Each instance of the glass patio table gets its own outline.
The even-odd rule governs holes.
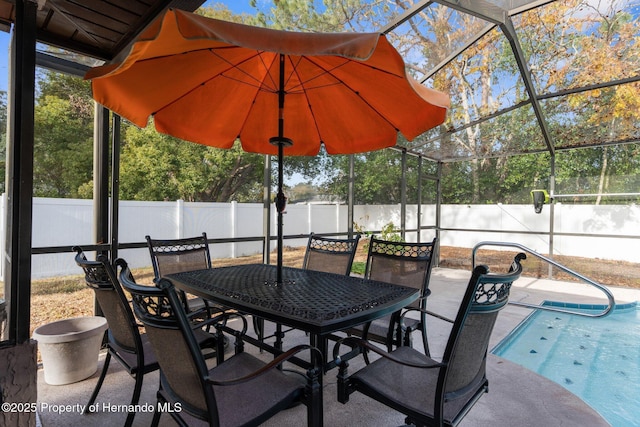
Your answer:
[[[190,293],[255,316],[310,333],[310,345],[320,348],[322,354],[327,354],[327,341],[332,333],[365,323],[395,312],[408,305],[419,297],[419,290],[412,288],[357,277],[286,267],[282,271],[282,283],[276,283],[277,271],[275,265],[259,264],[250,264],[177,273],[166,276],[176,287]],[[278,354],[282,349],[281,334],[276,333],[276,343],[274,348],[248,336],[246,341]],[[322,358],[312,353],[311,366],[326,370],[334,366],[333,362],[323,364]],[[303,367],[306,362],[297,360]]]

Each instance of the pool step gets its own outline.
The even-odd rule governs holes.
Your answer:
[[[595,366],[599,357],[602,333],[591,330],[585,329],[579,319],[574,316],[566,315],[560,315],[555,317],[559,331],[555,336],[548,353],[544,355],[545,362],[539,367],[538,372],[562,385],[576,394],[581,395],[589,384],[590,373]]]

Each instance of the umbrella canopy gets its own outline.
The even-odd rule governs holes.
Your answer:
[[[284,117],[284,135],[293,141],[293,146],[284,148],[284,155],[316,155],[322,142],[329,154],[348,154],[369,151],[395,145],[398,131],[410,140],[444,121],[449,99],[446,95],[423,86],[407,76],[402,58],[384,36],[376,33],[295,33],[249,26],[212,19],[179,10],[168,10],[140,35],[126,58],[120,63],[94,68],[85,77],[91,79],[94,99],[142,128],[152,115],[157,130],[186,140],[221,148],[230,148],[238,137],[245,151],[277,155],[277,148],[268,143],[270,138],[278,135],[278,117]],[[284,88],[279,87],[280,73],[280,54],[284,54]],[[278,97],[280,89],[285,92],[284,111],[279,112]]]
[[[247,152],[279,155],[279,201],[284,202],[282,191],[282,156],[287,155],[316,155],[323,144],[328,154],[351,154],[395,146],[399,131],[410,140],[444,121],[449,102],[447,95],[423,86],[407,75],[402,58],[384,36],[377,33],[300,33],[274,30],[221,21],[182,11],[169,9],[141,33],[122,62],[101,66],[90,70],[85,77],[92,80],[93,97],[99,103],[141,127],[146,126],[151,115],[158,131],[186,140],[215,147],[230,148],[238,138]],[[280,215],[278,223],[279,249],[282,236]]]

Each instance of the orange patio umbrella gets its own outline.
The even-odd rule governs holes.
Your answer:
[[[281,283],[282,212],[286,200],[282,191],[282,158],[286,155],[316,155],[323,144],[328,154],[349,154],[376,150],[396,145],[398,131],[410,140],[444,121],[449,102],[447,95],[423,86],[407,75],[402,58],[382,34],[374,33],[303,33],[274,30],[222,21],[179,10],[168,9],[141,33],[122,62],[92,68],[84,77],[92,81],[93,96],[96,101],[140,127],[145,127],[152,115],[156,130],[185,140],[220,148],[230,148],[238,138],[245,151],[278,155],[278,279]]]

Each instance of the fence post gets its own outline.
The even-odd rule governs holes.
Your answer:
[[[230,205],[231,227],[231,238],[236,238],[238,233],[237,231],[238,225],[238,220],[237,201],[232,201]],[[231,243],[231,258],[236,258],[236,251],[237,243]]]
[[[176,238],[180,239],[184,237],[184,200],[180,199],[176,201],[176,226],[177,234]]]

